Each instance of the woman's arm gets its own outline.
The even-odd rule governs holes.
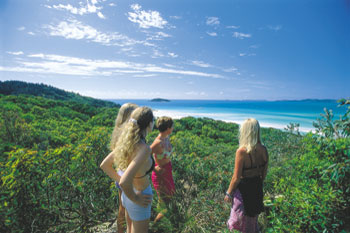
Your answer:
[[[266,148],[264,146],[266,158],[265,162],[266,161],[264,168],[263,175],[262,174],[262,179],[265,180],[267,174],[268,166],[269,158],[268,153]]]
[[[238,149],[236,152],[235,164],[234,173],[231,179],[231,181],[225,196],[225,200],[226,202],[230,202],[232,198],[228,197],[231,196],[232,196],[233,191],[236,189],[240,181],[242,174],[243,167],[244,161],[244,155],[245,153],[243,149]]]
[[[154,157],[156,164],[160,164],[160,160],[159,162],[157,155],[159,154],[162,154],[164,149],[162,148],[161,141],[157,139],[156,138],[150,147],[152,151],[152,153],[154,156]],[[159,165],[155,167],[155,172],[159,173],[160,175],[163,171],[163,170]]]
[[[120,182],[120,178],[121,178],[118,174],[113,167],[114,157],[114,155],[112,151],[102,162],[100,165],[100,167],[109,177],[115,181]]]
[[[147,207],[147,206],[151,201],[152,195],[145,195],[143,194],[139,191],[135,193],[133,189],[133,180],[136,175],[136,174],[142,166],[149,158],[151,151],[150,147],[145,144],[140,144],[138,149],[136,150],[136,154],[133,160],[131,161],[126,170],[121,178],[120,183],[121,188],[122,187],[123,191],[130,200],[141,206]]]

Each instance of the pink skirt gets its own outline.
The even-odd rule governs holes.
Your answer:
[[[154,187],[157,192],[158,196],[160,192],[165,195],[170,197],[170,196],[174,195],[175,191],[175,186],[172,173],[172,166],[171,162],[170,162],[161,167],[165,170],[164,171],[163,173],[158,175],[154,170],[152,173],[152,182]]]
[[[251,217],[244,215],[244,212],[243,199],[239,190],[238,189],[234,192],[233,203],[233,204],[231,208],[230,216],[227,222],[227,226],[229,230],[233,230],[233,229],[246,233],[255,233],[259,231],[258,224],[258,216],[252,217]]]

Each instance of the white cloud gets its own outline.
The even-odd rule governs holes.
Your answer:
[[[142,55],[134,53],[129,53],[131,54],[126,54],[127,56],[132,57],[139,57]]]
[[[82,95],[88,96],[92,96],[96,98],[105,99],[118,99],[127,98],[134,99],[153,98],[156,96],[162,96],[162,94],[158,91],[150,91],[150,92],[131,89],[125,90],[127,89],[109,91],[103,90],[104,91],[90,90],[83,89],[79,90],[71,90],[71,91],[80,93]],[[156,112],[153,113],[156,114]]]
[[[282,29],[282,27],[283,26],[279,25],[274,26],[268,25],[267,28],[274,31],[278,31]]]
[[[205,63],[202,61],[195,61],[197,60],[190,62],[194,65],[204,68],[212,67],[212,65]]]
[[[151,65],[149,66],[143,67],[142,70],[150,72],[161,73],[175,74],[179,74],[193,76],[199,76],[213,78],[222,79],[226,79],[220,75],[216,74],[207,73],[201,72],[192,71],[184,70],[180,70],[176,69],[176,70]]]
[[[248,56],[256,56],[256,54],[254,53],[239,53],[239,56],[243,57]]]
[[[154,49],[153,52],[154,53],[150,56],[153,58],[158,58],[166,56],[163,54],[163,53],[156,49]]]
[[[134,70],[126,70],[118,69],[114,69],[112,70],[111,70],[113,75],[128,74],[143,73],[142,71]]]
[[[182,18],[181,16],[170,16],[170,18],[178,20]]]
[[[139,77],[144,78],[157,76],[154,74],[135,74],[137,75],[133,75],[133,77]]]
[[[16,29],[19,31],[21,31],[25,30],[25,27],[23,26]]]
[[[142,7],[138,4],[134,4],[129,7],[135,11],[137,11],[141,10]]]
[[[238,68],[231,66],[233,67],[225,68],[221,68],[222,71],[228,73],[232,73],[236,75],[241,75],[240,70],[239,72]],[[231,78],[235,79],[232,77],[231,77]]]
[[[217,17],[208,17],[206,23],[207,25],[212,26],[216,26],[220,24],[219,18]]]
[[[165,63],[163,65],[167,67],[174,68],[178,68],[174,65]]]
[[[97,14],[99,18],[104,19],[106,19],[106,17],[100,12],[97,13]]]
[[[125,73],[145,75],[162,73],[163,74],[174,74],[188,76],[195,76],[213,78],[225,78],[218,74],[200,72],[188,70],[181,70],[177,68],[168,68],[150,64],[120,61],[102,60],[95,60],[48,54],[31,54],[26,57],[23,57],[17,61],[18,65],[17,67],[0,67],[0,71],[23,72],[40,73],[49,74],[47,73],[56,74],[88,76],[110,76],[123,74]]]
[[[191,96],[206,96],[207,94],[206,93],[202,91],[203,92],[192,91],[188,91],[190,92],[186,92],[185,94]]]
[[[236,26],[232,25],[233,26],[226,26],[226,28],[232,29],[236,29],[240,28],[240,26]]]
[[[171,37],[172,36],[163,32],[157,32],[156,34],[161,37],[165,37],[163,38],[167,37]]]
[[[82,40],[82,39],[98,43],[109,46],[111,45],[123,47],[126,46],[131,46],[137,44],[142,44],[146,46],[154,46],[148,42],[142,41],[138,41],[130,38],[125,35],[120,34],[116,32],[110,33],[103,33],[98,31],[94,28],[90,26],[84,24],[76,20],[69,20],[67,21],[63,21],[56,25],[47,25],[43,27],[49,30],[48,31],[49,35],[54,36],[59,36],[68,39]]]
[[[251,36],[251,34],[246,34],[238,32],[234,32],[233,35],[233,37],[241,39],[248,38],[252,37]]]
[[[129,47],[126,47],[119,49],[124,52],[129,52],[133,50],[133,48]]]
[[[163,32],[154,32],[156,33],[148,32],[144,32],[148,34],[148,36],[147,40],[164,40],[162,39],[167,38],[168,38],[172,36],[168,34]]]
[[[53,6],[46,5],[47,8],[51,9],[64,10],[68,11],[73,14],[79,15],[92,14],[92,13],[97,14],[98,17],[102,19],[105,19],[105,17],[101,12],[101,10],[104,8],[101,6],[96,6],[102,1],[96,0],[86,0],[86,4],[82,3],[84,2],[79,2],[80,7],[75,7],[69,4],[65,5],[64,4],[52,5]]]
[[[163,19],[158,11],[147,11],[141,10],[141,6],[137,4],[134,4],[130,6],[132,7],[130,8],[134,10],[134,12],[128,12],[129,17],[128,18],[130,21],[139,24],[140,29],[141,28],[149,28],[153,27],[158,28],[164,28],[165,25],[167,25],[167,21]]]
[[[225,72],[236,72],[238,69],[235,67],[232,67],[228,68],[222,70]]]
[[[28,32],[28,34],[33,36],[34,35],[36,34],[33,32]]]
[[[178,56],[178,55],[174,53],[168,52],[168,55],[173,58],[179,57]]]
[[[15,55],[22,55],[25,54],[21,51],[15,52],[9,52],[11,51],[7,52],[8,54]]]
[[[211,37],[217,36],[217,33],[215,32],[207,32],[208,35],[213,36]]]

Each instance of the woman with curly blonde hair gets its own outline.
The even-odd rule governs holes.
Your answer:
[[[264,210],[263,201],[263,182],[267,174],[268,160],[268,153],[266,147],[262,144],[260,134],[260,127],[259,122],[255,119],[249,118],[241,125],[240,130],[239,147],[236,152],[234,173],[224,199],[227,202],[232,204],[230,216],[227,225],[230,230],[234,229],[243,232],[258,232],[258,215]]]
[[[154,117],[151,109],[147,107],[138,107],[133,111],[129,120],[124,126],[120,135],[117,141],[116,146],[113,152],[115,159],[114,161],[117,168],[125,171],[120,180],[120,185],[123,190],[122,195],[122,203],[126,210],[127,221],[132,223],[127,225],[127,233],[137,233],[148,232],[149,222],[151,213],[152,191],[149,175],[154,168],[155,163],[151,153],[151,149],[146,143],[145,139],[148,133],[152,131],[154,124]]]
[[[125,233],[125,209],[121,203],[121,197],[122,191],[119,185],[119,182],[123,172],[122,170],[118,170],[118,173],[113,167],[114,153],[112,152],[103,160],[100,166],[103,171],[111,178],[114,180],[117,187],[119,191],[118,193],[119,203],[118,217],[117,218],[118,233]],[[117,141],[124,123],[128,121],[133,110],[135,110],[138,106],[132,103],[124,103],[120,108],[117,117],[115,121],[115,126],[112,135],[110,143],[110,147],[111,151],[115,149]]]

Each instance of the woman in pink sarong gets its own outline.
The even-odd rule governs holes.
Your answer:
[[[224,199],[227,202],[232,204],[231,209],[230,216],[227,222],[227,226],[229,230],[236,230],[247,233],[254,233],[259,232],[258,223],[258,215],[264,210],[263,201],[263,182],[267,174],[268,160],[268,153],[266,147],[261,143],[260,134],[260,127],[258,121],[255,119],[249,118],[241,125],[240,130],[239,147],[236,152],[234,173]]]
[[[175,186],[172,173],[172,167],[171,160],[170,156],[172,151],[172,147],[170,143],[169,136],[173,130],[173,120],[169,117],[160,117],[157,121],[156,125],[159,130],[159,134],[154,141],[151,146],[152,152],[156,163],[154,171],[152,173],[152,182],[155,189],[158,195],[159,202],[158,206],[161,210],[157,216],[154,221],[155,222],[159,221],[164,215],[166,211],[166,206],[170,201],[175,192]]]

